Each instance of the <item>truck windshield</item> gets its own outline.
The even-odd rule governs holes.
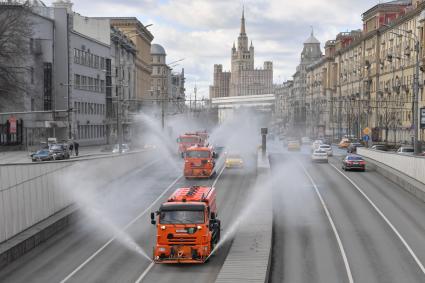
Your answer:
[[[200,141],[199,137],[182,137],[178,140],[182,143],[199,143]]]
[[[160,223],[163,224],[200,224],[204,223],[204,211],[161,211],[160,216]]]
[[[210,156],[210,152],[208,151],[187,151],[186,153],[186,157],[191,158],[209,158]]]

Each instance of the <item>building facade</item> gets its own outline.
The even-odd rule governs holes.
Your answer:
[[[53,84],[54,76],[53,72],[54,52],[54,24],[53,20],[45,16],[38,14],[29,7],[13,2],[0,2],[0,9],[8,9],[10,12],[9,16],[22,17],[24,19],[21,25],[28,24],[28,36],[20,46],[22,55],[2,62],[2,67],[8,66],[12,66],[16,72],[18,82],[10,92],[4,89],[4,84],[0,81],[1,86],[0,109],[0,145],[32,146],[54,134],[54,125],[55,119],[59,125],[61,122],[63,127],[67,125],[63,121],[59,122],[52,111],[54,109],[53,90]]]
[[[346,135],[353,136],[359,139],[364,138],[366,132],[371,132],[367,135],[373,142],[385,142],[397,144],[411,144],[415,124],[419,127],[419,118],[416,122],[413,117],[414,97],[413,93],[415,79],[419,80],[419,103],[417,111],[425,105],[425,98],[423,94],[424,74],[421,70],[418,79],[415,75],[416,60],[415,55],[419,52],[419,66],[425,71],[425,36],[424,32],[425,14],[425,1],[414,1],[394,1],[377,4],[363,14],[363,29],[337,35],[335,39],[327,41],[325,48],[325,56],[317,59],[306,66],[306,115],[299,120],[306,123],[307,133],[313,137],[323,136],[336,140]],[[297,104],[301,94],[296,94],[287,103],[290,107]],[[293,93],[299,93],[296,89],[303,86],[297,86],[296,77],[302,77],[297,71],[294,81]],[[420,141],[424,139],[424,130],[420,128]]]
[[[242,13],[240,32],[237,42],[237,48],[234,43],[231,52],[231,72],[223,72],[223,68],[221,64],[214,65],[213,85],[210,88],[210,98],[226,97],[231,96],[244,96],[270,94],[273,92],[273,63],[269,61],[264,62],[262,70],[254,67],[254,47],[251,40],[250,45],[246,32],[244,12]]]
[[[151,81],[152,69],[151,64],[152,60],[151,55],[151,43],[154,37],[151,33],[137,18],[131,17],[115,17],[111,19],[111,25],[119,29],[134,42],[137,51],[136,58],[136,97],[140,108],[143,103],[148,102],[154,97],[151,91]]]
[[[292,123],[288,129],[290,130],[290,135],[301,136],[306,135],[307,117],[310,105],[307,105],[307,66],[322,58],[322,54],[319,41],[315,37],[312,30],[310,37],[304,42],[304,46],[302,52],[301,51],[300,63],[297,67],[296,72],[293,76],[293,90],[291,94],[292,98],[290,102],[291,108],[294,112],[290,115],[293,117],[290,121]]]

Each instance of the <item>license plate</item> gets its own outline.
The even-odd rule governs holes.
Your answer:
[[[355,162],[354,161],[353,165],[359,165],[359,163]]]
[[[178,233],[187,233],[187,230],[183,229],[179,229],[175,231]]]

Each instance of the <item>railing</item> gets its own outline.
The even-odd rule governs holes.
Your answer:
[[[404,154],[399,154],[392,152],[387,152],[379,151],[363,148],[358,148],[357,153],[365,157],[381,163],[394,169],[424,184],[425,184],[425,158]]]

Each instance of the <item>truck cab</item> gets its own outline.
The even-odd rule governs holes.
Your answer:
[[[220,238],[220,229],[221,223],[217,218],[216,195],[214,187],[204,187],[194,186],[189,188],[181,188],[177,189],[167,202],[163,203],[156,213],[151,213],[151,224],[156,225],[157,231],[156,244],[153,251],[153,259],[155,263],[202,263],[206,261]]]
[[[215,161],[216,155],[212,148],[213,147],[198,146],[194,146],[187,149],[185,154],[184,161],[185,159],[184,166],[184,176],[187,178],[210,178],[216,174],[215,167]]]
[[[180,157],[184,157],[185,151],[186,153],[187,148],[197,145],[204,145],[201,137],[200,137],[195,134],[192,134],[188,133],[183,135],[182,135],[177,138],[178,148],[178,154],[182,156]]]

